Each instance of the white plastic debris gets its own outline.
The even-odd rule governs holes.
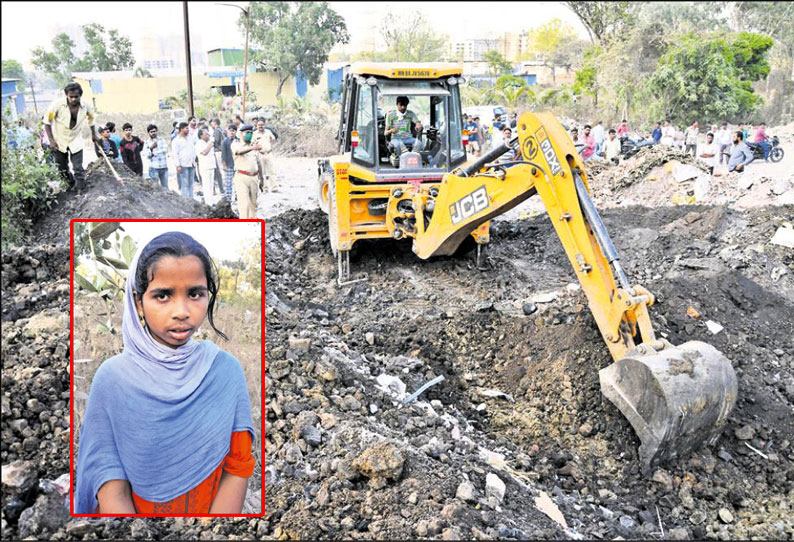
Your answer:
[[[675,168],[673,172],[673,176],[676,181],[680,183],[693,179],[701,175],[702,171],[698,168],[692,165],[686,164],[678,164]]]
[[[394,395],[397,399],[401,399],[405,396],[406,390],[406,385],[398,378],[383,373],[376,378],[378,384],[377,388],[387,393]]]
[[[710,191],[711,187],[709,176],[703,175],[696,179],[694,186],[694,194],[696,202],[701,202],[705,200],[708,195]]]
[[[724,328],[723,326],[716,322],[711,320],[709,320],[705,322],[706,326],[711,333],[715,335],[721,332]]]
[[[480,394],[487,397],[492,398],[499,398],[499,397],[507,399],[510,402],[515,402],[514,398],[511,395],[501,391],[493,389],[488,389],[484,390],[480,390]]]
[[[558,296],[558,291],[550,291],[548,292],[541,292],[534,295],[529,300],[534,303],[548,303],[554,301]]]
[[[482,447],[479,447],[478,452],[480,459],[484,461],[489,465],[499,470],[504,470],[507,466],[504,454],[497,453]]]
[[[429,388],[444,381],[445,379],[443,375],[440,375],[426,383],[413,393],[407,397],[403,400],[403,404],[408,404],[414,400],[425,391]]]
[[[564,528],[569,529],[565,518],[557,506],[545,491],[540,491],[540,495],[535,498],[535,504],[539,511],[540,511],[556,522]]]
[[[486,496],[490,497],[492,496],[500,503],[503,501],[506,490],[506,485],[499,477],[492,473],[488,473],[486,477]]]
[[[787,223],[778,228],[771,240],[771,243],[777,245],[789,248],[794,248],[794,225]]]

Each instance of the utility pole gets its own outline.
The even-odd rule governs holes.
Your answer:
[[[192,81],[191,54],[190,46],[189,27],[188,6],[186,0],[183,0],[184,31],[185,39],[185,46],[187,77],[187,86],[188,102],[189,116],[194,116],[193,90]]]
[[[241,116],[245,122],[246,100],[247,74],[248,46],[250,23],[250,3],[247,9],[235,4],[221,3],[216,3],[216,5],[224,5],[238,8],[246,15],[246,35],[245,40],[243,76],[242,91],[242,111]]]
[[[243,78],[242,101],[242,117],[244,122],[245,120],[246,105],[247,77],[248,46],[250,23],[250,6],[248,10],[243,10],[246,16],[246,34],[244,54],[244,69]]]
[[[34,104],[34,107],[35,113],[38,117],[38,111],[37,104],[34,87],[34,78],[32,74],[31,73],[30,83],[31,91]]]

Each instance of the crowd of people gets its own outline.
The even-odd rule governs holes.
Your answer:
[[[729,172],[743,172],[745,168],[754,158],[753,153],[747,144],[749,133],[748,124],[742,123],[731,129],[726,121],[719,127],[713,123],[705,134],[700,131],[699,124],[696,120],[683,131],[668,119],[663,122],[656,122],[649,137],[630,128],[627,120],[623,119],[618,127],[605,130],[600,120],[595,126],[585,125],[581,137],[576,127],[570,130],[571,139],[580,151],[580,155],[586,160],[603,160],[615,164],[619,163],[625,140],[631,140],[634,145],[641,144],[662,145],[688,153],[704,161],[712,174],[715,168],[721,164],[726,164]],[[768,161],[771,146],[767,140],[765,123],[761,122],[756,128],[752,137],[752,142],[758,144],[763,151],[764,160]]]
[[[682,130],[667,119],[644,132],[632,129],[625,118],[618,125],[607,129],[600,120],[593,124],[583,124],[581,131],[575,122],[570,122],[569,136],[584,160],[595,160],[617,165],[625,151],[625,145],[628,140],[633,145],[662,145],[689,153],[705,162],[712,174],[715,168],[722,164],[727,165],[728,172],[743,172],[748,164],[753,161],[754,155],[747,143],[757,144],[762,150],[764,161],[768,161],[771,148],[766,131],[766,124],[761,121],[750,135],[751,123],[740,123],[732,128],[724,121],[719,127],[713,123],[705,133],[701,132],[698,121]],[[468,138],[469,151],[475,156],[481,156],[484,151],[498,145],[516,135],[517,113],[511,113],[508,120],[503,121],[500,115],[495,115],[490,126],[475,115],[469,116],[464,114],[464,137]],[[508,156],[511,160],[516,157]]]
[[[149,124],[143,137],[136,135],[134,126],[128,122],[123,124],[119,135],[115,122],[109,121],[99,126],[95,126],[95,112],[81,100],[83,91],[79,83],[69,83],[64,89],[65,98],[53,101],[45,114],[39,136],[43,156],[54,163],[70,187],[79,193],[85,190],[85,171],[83,165],[83,150],[93,144],[98,157],[103,155],[117,164],[122,164],[138,177],[144,177],[144,157],[148,165],[148,179],[168,190],[169,161],[175,166],[178,189],[183,197],[194,199],[194,184],[200,183],[203,201],[210,206],[223,198],[236,203],[240,218],[255,218],[259,191],[277,192],[276,177],[271,154],[278,135],[272,127],[266,126],[265,118],[254,118],[252,123],[245,123],[239,114],[224,124],[219,118],[209,120],[192,116],[185,122],[173,122],[170,133],[165,136],[155,124]],[[9,138],[9,145],[15,148],[33,148],[37,137],[24,120],[19,120]],[[90,128],[91,140],[83,137],[85,127]]]

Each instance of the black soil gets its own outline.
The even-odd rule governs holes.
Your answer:
[[[639,470],[637,438],[623,416],[600,394],[597,370],[612,363],[556,235],[546,216],[492,226],[491,269],[477,272],[471,255],[423,262],[412,255],[409,243],[373,242],[361,245],[353,262],[354,272],[366,272],[369,280],[338,289],[334,283],[336,264],[327,247],[326,218],[321,212],[289,211],[267,224],[266,340],[268,423],[266,462],[273,478],[266,488],[267,533],[275,536],[408,538],[426,533],[424,522],[441,521],[437,535],[472,537],[568,537],[558,525],[539,522],[533,498],[540,489],[553,496],[571,530],[588,537],[660,538],[660,519],[666,537],[787,538],[794,532],[789,502],[794,488],[793,420],[794,390],[794,259],[791,250],[768,243],[790,209],[780,207],[741,213],[721,207],[611,209],[603,215],[632,281],[643,284],[658,296],[651,313],[657,332],[676,345],[693,339],[711,343],[733,362],[739,381],[739,400],[719,441],[646,477]],[[343,460],[357,457],[374,441],[392,442],[404,449],[407,475],[377,491],[346,474]],[[439,374],[446,378],[419,398],[433,402],[435,415],[413,405],[404,408],[374,386],[381,372],[401,378],[410,392]],[[322,445],[309,447],[292,429],[308,411],[333,415],[345,424],[324,428]],[[501,507],[492,509],[484,498],[484,475],[491,471],[508,484]],[[557,298],[527,317],[521,309],[538,291],[557,291]],[[468,476],[483,500],[472,504],[455,498],[456,487]],[[477,446],[504,454],[510,474],[483,461]],[[290,335],[310,339],[309,353],[291,347]],[[317,377],[330,363],[340,375],[329,382]],[[500,390],[516,401],[482,395],[482,390]],[[725,328],[715,336],[705,327],[709,319]],[[419,483],[417,505],[408,498]],[[455,418],[463,439],[451,433]],[[691,306],[700,314],[695,319],[686,312]],[[461,505],[459,516],[448,508]],[[317,470],[316,478],[302,473]]]

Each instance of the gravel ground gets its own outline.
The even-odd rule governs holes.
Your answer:
[[[760,206],[738,205],[738,198],[715,205],[673,206],[660,197],[656,207],[627,206],[628,196],[603,214],[631,279],[646,286],[659,297],[651,312],[657,331],[674,343],[699,339],[712,344],[733,362],[739,381],[739,400],[719,441],[691,456],[642,477],[637,459],[638,441],[625,418],[599,394],[597,370],[612,363],[549,221],[535,197],[493,224],[490,270],[477,272],[470,254],[421,262],[404,242],[362,242],[352,268],[367,272],[370,280],[340,289],[333,284],[337,267],[328,249],[326,218],[314,204],[315,158],[278,158],[281,193],[265,194],[259,214],[268,218],[266,244],[266,516],[261,519],[70,519],[57,483],[69,469],[68,280],[68,219],[82,217],[225,217],[231,210],[205,207],[139,182],[120,187],[99,165],[84,196],[65,194],[49,217],[37,225],[35,243],[2,254],[2,530],[4,538],[98,539],[405,538],[751,538],[794,538],[791,504],[794,496],[794,341],[794,253],[769,241],[794,210],[774,197]],[[443,375],[413,403],[403,404],[403,397]],[[768,197],[780,174],[758,181]],[[718,322],[724,329],[713,335],[704,323]],[[644,179],[620,189],[641,190]]]
[[[659,332],[673,343],[702,339],[724,352],[736,367],[741,395],[722,437],[714,445],[644,477],[637,461],[638,440],[625,419],[599,392],[597,370],[612,362],[546,217],[497,223],[492,234],[491,270],[477,273],[469,256],[418,262],[407,245],[378,241],[362,246],[353,267],[369,274],[369,281],[340,289],[332,285],[336,265],[328,250],[321,211],[290,211],[269,222],[267,239],[266,388],[266,503],[267,535],[296,537],[403,538],[434,535],[456,538],[553,538],[569,536],[643,538],[683,538],[787,538],[794,534],[789,505],[794,486],[792,406],[794,401],[793,287],[791,250],[767,243],[790,209],[776,208],[739,212],[720,207],[682,207],[611,209],[604,214],[630,276],[660,296],[651,313]],[[400,452],[399,468],[380,460],[384,475],[376,484],[362,457],[387,445]],[[538,522],[540,492],[550,496],[566,524]],[[417,402],[404,407],[398,398],[442,374],[446,380],[425,392]],[[488,499],[488,476],[497,476],[507,488],[501,501]],[[523,305],[547,293],[546,300],[531,317],[524,315]],[[704,321],[716,320],[726,329],[713,336]],[[686,313],[691,305],[701,314],[696,320]]]

